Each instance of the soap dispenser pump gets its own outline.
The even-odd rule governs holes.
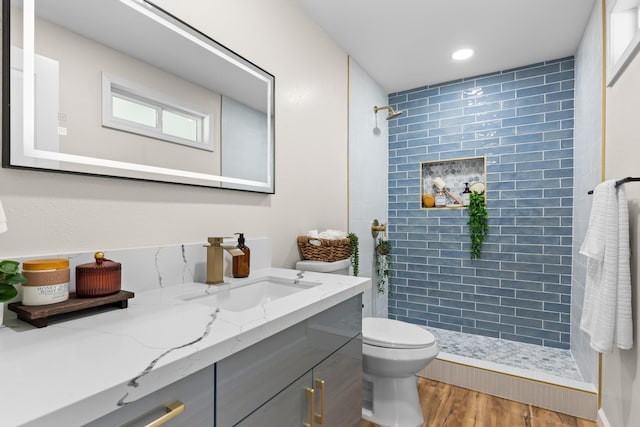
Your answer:
[[[237,248],[242,251],[245,255],[234,256],[232,263],[232,273],[234,278],[241,278],[248,277],[250,273],[250,249],[245,244],[244,233],[233,233],[239,236],[238,241]]]
[[[465,187],[462,194],[463,205],[467,207],[470,203],[470,199],[471,191],[469,187],[469,183],[467,182],[465,182]]]

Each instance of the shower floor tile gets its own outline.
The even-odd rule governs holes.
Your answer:
[[[505,365],[516,368],[536,371],[570,380],[584,381],[569,350],[546,347],[501,339],[434,328],[428,328],[438,341],[441,352],[452,354],[459,356]]]

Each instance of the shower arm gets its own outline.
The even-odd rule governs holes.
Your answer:
[[[376,113],[381,110],[390,110],[390,112],[394,112],[392,108],[393,107],[387,106],[380,107],[374,106],[374,113]]]
[[[381,106],[383,107],[374,106],[374,113],[376,113],[381,110],[389,110],[389,113],[385,120],[389,120],[400,115],[405,112],[403,110],[395,111],[394,110],[391,106]]]

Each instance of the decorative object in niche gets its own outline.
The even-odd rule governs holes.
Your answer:
[[[485,166],[486,162],[485,157],[478,157],[462,158],[446,160],[423,162],[420,164],[421,176],[421,183],[420,200],[421,208],[448,207],[446,208],[463,207],[462,195],[465,190],[467,183],[471,186],[477,183],[485,183],[486,171]],[[438,202],[438,192],[443,192],[444,200],[444,207]]]
[[[427,208],[431,208],[435,206],[435,199],[433,195],[428,193],[422,195],[422,207]]]
[[[468,206],[470,203],[470,199],[471,191],[469,187],[469,183],[467,182],[465,182],[465,187],[462,193],[462,197],[463,203],[464,206]]]
[[[109,176],[210,187],[229,188],[274,194],[274,76],[172,15],[144,0],[22,0],[3,3],[4,44],[9,47],[10,61],[3,61],[4,84],[11,91],[4,91],[3,106],[11,120],[3,120],[3,166]],[[147,106],[129,90],[121,104],[137,109],[135,126],[151,128],[155,126],[164,137],[121,131],[102,125],[102,74],[114,76],[162,95],[153,107]],[[183,116],[185,111],[197,112],[203,123],[195,124]],[[180,143],[166,143],[167,135],[178,135]],[[114,108],[111,101],[106,108]]]
[[[436,189],[444,193],[447,197],[451,199],[458,204],[456,205],[452,205],[458,207],[464,205],[463,201],[457,196],[449,191],[447,186],[445,182],[439,177],[434,178],[434,185]]]

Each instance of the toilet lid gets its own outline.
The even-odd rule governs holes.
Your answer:
[[[428,347],[435,344],[435,337],[428,331],[416,325],[411,324],[395,320],[383,318],[364,318],[362,322],[363,336],[363,342],[366,344],[388,348],[402,348],[407,349]]]
[[[328,262],[309,260],[304,260],[296,262],[296,269],[305,271],[327,273],[333,273],[337,271],[347,269],[351,264],[350,259],[345,259],[332,262]]]

